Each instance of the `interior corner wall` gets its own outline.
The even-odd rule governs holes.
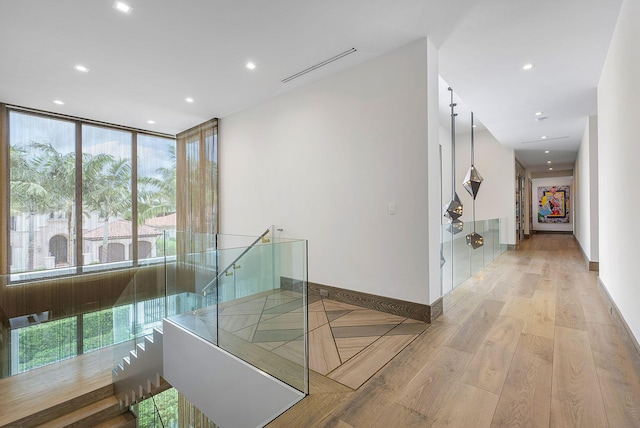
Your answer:
[[[439,284],[429,284],[429,241],[440,237],[430,237],[428,197],[429,169],[435,160],[429,163],[427,115],[429,94],[437,94],[437,87],[428,90],[428,52],[431,44],[426,38],[409,45],[305,86],[287,92],[262,104],[221,119],[219,157],[220,233],[257,234],[272,223],[283,229],[283,236],[308,239],[308,281],[425,304],[431,303],[430,288],[439,289]],[[389,210],[395,207],[396,213],[391,215]]]
[[[640,2],[633,0],[624,0],[598,85],[598,176],[599,216],[604,220],[610,217],[612,213],[619,213],[624,216],[616,221],[601,221],[599,227],[599,272],[600,278],[637,340],[640,341],[640,289],[638,285],[638,244],[640,240],[640,228],[624,217],[640,213],[640,200],[634,192],[637,181],[638,161],[640,157],[640,148],[637,125],[640,114],[640,57],[637,52],[640,41]]]
[[[503,219],[506,223],[503,230],[503,244],[516,244],[515,227],[515,194],[516,188],[515,173],[515,150],[504,147],[487,129],[474,133],[474,140],[475,152],[474,159],[475,165],[484,179],[476,198],[476,220],[482,220],[498,218]],[[461,220],[465,222],[473,220],[473,199],[463,187],[464,178],[470,166],[471,161],[470,132],[456,136],[456,189],[464,208]]]
[[[442,197],[441,193],[442,187],[442,174],[440,158],[440,131],[439,120],[440,116],[439,107],[439,74],[438,51],[434,44],[426,38],[427,61],[426,65],[427,71],[427,124],[427,143],[428,147],[427,160],[427,175],[428,199],[427,204],[428,242],[428,298],[427,302],[432,303],[443,295],[441,283],[441,234],[442,205],[440,203]]]
[[[574,205],[573,201],[574,195],[573,177],[568,176],[566,177],[536,178],[532,180],[532,193],[531,197],[533,213],[533,222],[532,226],[534,231],[558,231],[569,232],[573,231],[573,211]],[[538,187],[558,186],[559,185],[566,185],[570,186],[569,199],[569,205],[567,208],[569,211],[569,223],[544,223],[538,222],[538,212],[539,206],[538,191]]]
[[[574,214],[574,234],[589,261],[595,262],[599,261],[598,234],[598,189],[597,116],[591,116],[586,124],[574,170],[574,203],[575,209]]]

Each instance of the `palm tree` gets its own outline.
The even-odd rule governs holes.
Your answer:
[[[69,239],[67,241],[67,255],[69,261],[75,260],[73,240],[73,225],[75,202],[76,176],[76,159],[75,152],[61,153],[51,143],[44,143],[32,142],[30,146],[36,153],[34,159],[39,169],[47,179],[47,187],[50,193],[54,197],[48,209],[55,211],[62,212],[67,220],[67,235]]]
[[[10,187],[11,209],[13,215],[28,213],[29,217],[28,244],[28,269],[33,270],[34,264],[35,222],[35,216],[47,210],[55,199],[55,195],[51,193],[51,189],[47,177],[42,170],[37,159],[28,155],[27,149],[23,147],[10,146]]]
[[[102,250],[102,262],[108,262],[108,226],[110,218],[126,214],[131,208],[131,164],[129,159],[117,159],[107,153],[91,157],[91,168],[87,168],[86,174],[83,178],[83,205],[96,212],[104,221],[103,245]]]
[[[168,167],[162,167],[155,169],[160,178],[154,177],[138,177],[139,188],[138,197],[138,223],[141,224],[150,218],[162,215],[167,215],[176,211],[176,157],[175,146],[170,146],[168,154],[172,164]]]

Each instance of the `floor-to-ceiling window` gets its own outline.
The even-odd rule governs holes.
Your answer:
[[[157,244],[161,243],[163,255],[175,227],[176,195],[175,139],[122,128],[95,124],[78,119],[70,119],[19,110],[10,110],[8,115],[10,163],[9,172],[9,208],[12,220],[7,252],[9,270],[15,281],[99,269],[103,266],[115,267],[128,266],[138,260],[158,256]]]

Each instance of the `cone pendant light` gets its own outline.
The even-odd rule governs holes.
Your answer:
[[[473,206],[472,210],[473,214],[473,232],[466,236],[466,243],[474,249],[479,248],[483,246],[483,238],[480,234],[476,233],[476,225],[475,216],[476,212],[475,205],[475,201],[481,184],[483,179],[477,170],[474,165],[474,156],[475,152],[474,141],[474,119],[473,112],[471,112],[471,165],[469,170],[466,175],[463,185],[473,199]]]
[[[444,216],[450,220],[448,230],[450,233],[457,234],[463,230],[463,223],[459,219],[463,212],[463,206],[455,190],[455,118],[457,115],[455,112],[455,108],[456,104],[453,101],[453,91],[451,87],[447,88],[451,93],[451,101],[450,105],[451,111],[451,155],[452,165],[451,169],[452,181],[452,194],[450,202],[447,203],[444,208]]]

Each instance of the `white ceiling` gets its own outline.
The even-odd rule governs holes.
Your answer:
[[[289,90],[427,36],[440,48],[440,73],[456,93],[500,142],[515,149],[517,157],[526,166],[547,165],[543,150],[552,150],[554,163],[572,165],[588,116],[596,113],[596,87],[622,0],[454,0],[329,0],[321,1],[279,0],[129,0],[134,12],[127,16],[113,9],[113,0],[0,0],[0,102],[19,105],[170,134],[174,134],[211,118],[226,116]],[[353,47],[357,52],[286,84],[280,80]],[[72,68],[78,63],[89,67],[89,73],[80,73]],[[526,61],[536,64],[534,69],[525,73],[520,68]],[[543,110],[546,121],[535,121],[534,112]],[[258,67],[252,71],[245,68],[246,61],[253,61]],[[52,103],[54,99],[64,100],[63,107]],[[185,103],[185,97],[194,97],[195,103]]]

